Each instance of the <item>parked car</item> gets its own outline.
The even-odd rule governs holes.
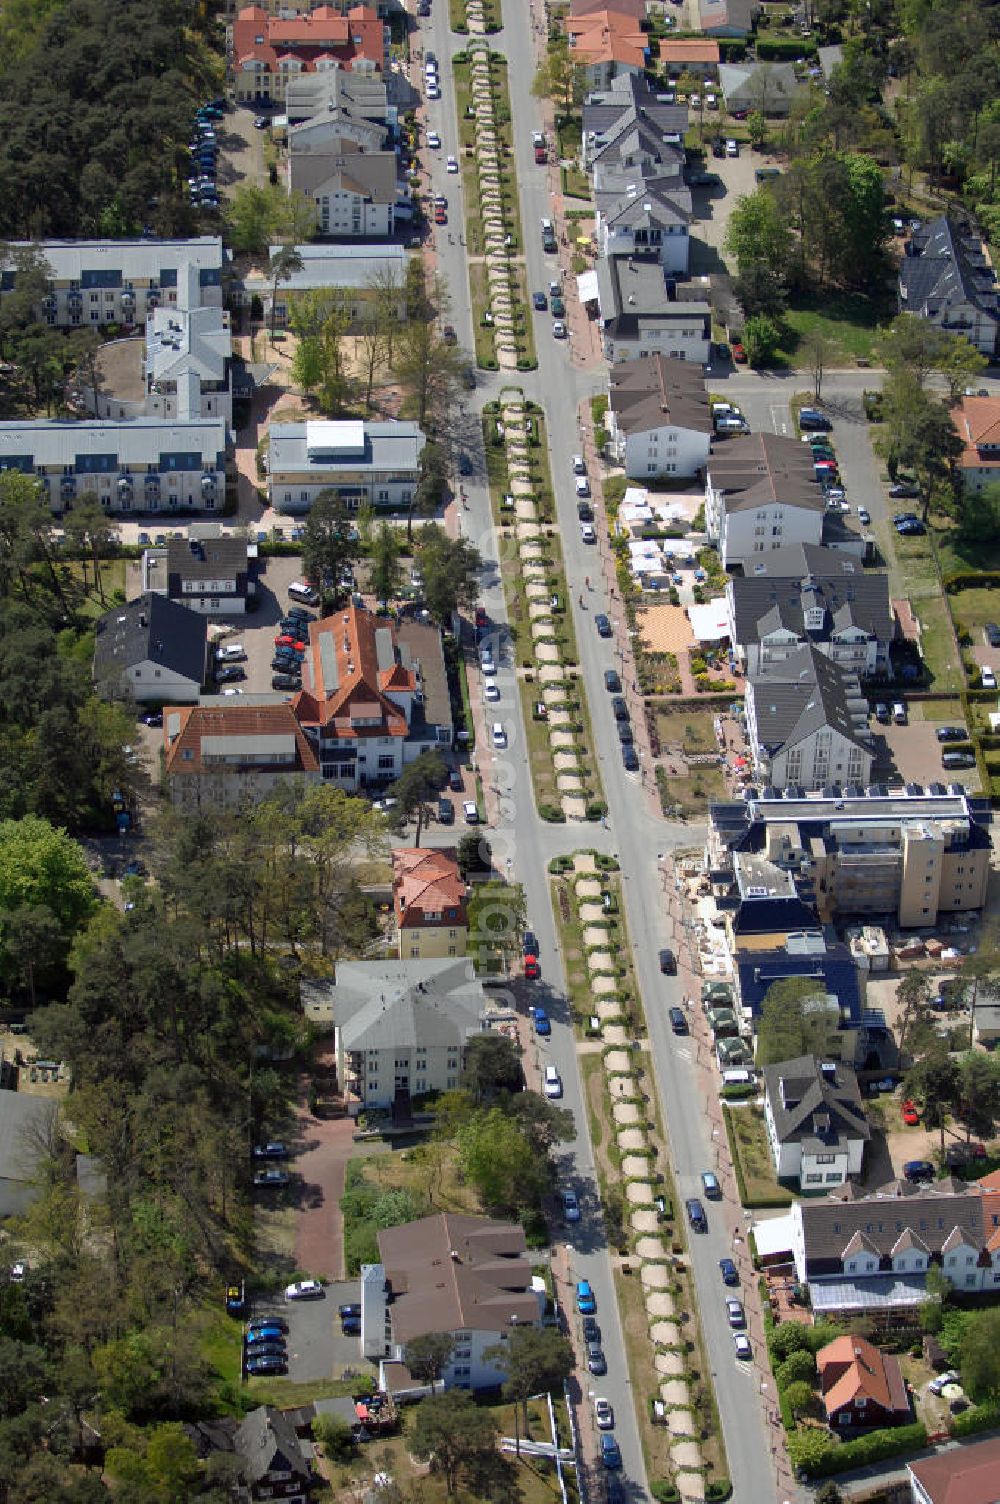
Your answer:
[[[313,1279],[306,1279],[288,1285],[285,1289],[285,1299],[290,1300],[323,1298],[325,1294],[324,1287],[320,1281]]]
[[[627,705],[625,699],[618,694],[612,698],[611,705],[613,715],[616,721],[622,722],[629,720],[629,714]]]
[[[279,1315],[269,1315],[255,1318],[247,1323],[247,1333],[267,1327],[275,1329],[282,1334],[287,1333],[288,1323],[286,1319]]]
[[[614,1428],[614,1413],[612,1404],[605,1398],[597,1397],[594,1402],[596,1424],[599,1430],[610,1430]]]
[[[283,1356],[267,1354],[248,1358],[246,1364],[246,1372],[252,1376],[277,1375],[283,1375],[287,1373],[287,1358]]]
[[[609,618],[605,613],[597,613],[594,618],[595,627],[599,636],[603,638],[610,638],[613,634],[612,626]]]
[[[932,1183],[935,1178],[935,1169],[932,1162],[924,1160],[914,1160],[904,1163],[903,1170],[904,1178],[908,1181],[915,1184],[924,1183]]]
[[[253,1154],[255,1159],[279,1159],[286,1158],[288,1154],[288,1147],[282,1141],[269,1141],[263,1144],[254,1147]]]
[[[634,772],[639,771],[640,765],[639,758],[634,746],[630,744],[623,745],[621,750],[623,767],[629,772]]]
[[[753,1353],[751,1341],[745,1333],[733,1333],[734,1350],[737,1358],[741,1360],[748,1360],[752,1359]]]
[[[906,482],[897,482],[890,483],[889,490],[889,496],[893,499],[914,498],[919,496],[919,489],[915,484]]]
[[[474,825],[480,823],[478,808],[475,802],[466,800],[463,804],[463,815],[466,824]]]
[[[875,718],[879,724],[889,724],[891,720],[891,715],[888,704],[884,702],[878,702],[875,707]]]
[[[536,935],[530,930],[526,929],[523,934],[522,945],[522,954],[525,956],[538,956],[540,952],[539,944]]]
[[[450,825],[454,823],[455,819],[455,809],[453,801],[443,797],[438,799],[437,808],[437,818],[439,823],[446,825]]]
[[[253,1182],[255,1188],[279,1188],[286,1187],[290,1182],[290,1176],[287,1171],[274,1168],[269,1168],[255,1172]]]
[[[596,543],[596,531],[592,524],[581,524],[581,538],[584,543],[588,544],[592,544]]]
[[[917,1126],[919,1123],[919,1114],[915,1105],[911,1099],[905,1099],[901,1105],[901,1112],[904,1124],[908,1126]]]
[[[537,311],[546,311],[548,304],[546,294],[542,291],[537,291],[532,294],[532,300],[533,308]]]
[[[1000,647],[1000,626],[995,623],[986,623],[983,628],[985,640],[989,646],[995,648]]]
[[[553,336],[557,339],[561,340],[567,338],[567,326],[562,320],[557,320],[553,322],[552,328]]]
[[[728,1257],[724,1257],[719,1260],[719,1266],[724,1284],[731,1286],[739,1284],[739,1275],[734,1261]]]
[[[583,1315],[594,1314],[596,1310],[596,1300],[590,1283],[586,1280],[579,1280],[576,1287],[576,1303],[578,1312]]]
[[[601,1329],[594,1315],[584,1315],[581,1324],[581,1335],[584,1343],[593,1342],[601,1343],[602,1337]]]
[[[560,1074],[554,1065],[545,1066],[543,1081],[543,1093],[547,1098],[557,1100],[563,1096],[563,1085]]]
[[[575,1192],[570,1189],[562,1193],[562,1210],[564,1219],[568,1223],[574,1223],[580,1221],[581,1215],[578,1198]]]
[[[246,679],[246,673],[243,667],[237,664],[218,665],[215,672],[215,679],[217,683],[222,683]]]
[[[985,666],[981,668],[980,677],[981,688],[995,690],[997,687],[997,679],[994,671],[990,666]]]
[[[944,725],[936,728],[936,737],[939,743],[968,740],[968,732],[966,728],[953,725]]]
[[[944,769],[954,771],[965,770],[975,767],[976,763],[975,754],[970,750],[949,750],[942,753],[942,765]]]
[[[690,1225],[695,1232],[707,1232],[708,1224],[703,1205],[698,1198],[688,1198],[684,1204]]]
[[[658,956],[659,968],[661,974],[668,975],[676,975],[677,971],[677,964],[676,957],[672,949],[666,947],[659,950]]]
[[[301,678],[297,675],[290,674],[279,670],[272,675],[272,689],[296,691],[301,689]]]
[[[613,1436],[603,1432],[600,1438],[601,1461],[606,1468],[616,1470],[622,1467],[622,1458],[620,1449]]]
[[[701,1173],[702,1184],[704,1193],[708,1199],[719,1200],[722,1196],[722,1189],[719,1181],[717,1177],[713,1172],[707,1171]]]
[[[217,649],[215,655],[216,661],[220,663],[242,661],[246,660],[247,655],[244,646],[240,643],[228,643]]]
[[[744,1308],[741,1302],[733,1297],[726,1301],[727,1320],[732,1328],[743,1328],[746,1324],[746,1320]]]
[[[283,1350],[285,1345],[284,1333],[277,1327],[269,1324],[247,1332],[244,1340],[247,1348],[258,1351],[271,1345]]]
[[[606,690],[611,693],[617,695],[621,693],[621,681],[618,673],[614,670],[605,670],[604,675],[604,685]]]
[[[587,1343],[587,1366],[590,1373],[599,1376],[606,1374],[607,1370],[606,1358],[602,1348],[598,1343]]]
[[[551,1035],[551,1022],[545,1009],[537,1007],[531,1010],[531,1015],[534,1032],[541,1037],[547,1037]],[[525,957],[525,961],[536,958],[529,955]]]
[[[928,1385],[928,1391],[939,1398],[947,1386],[961,1383],[961,1376],[959,1372],[954,1370],[949,1370],[933,1378]]]
[[[523,972],[525,979],[535,981],[540,979],[540,964],[538,959],[533,956],[526,956],[523,962]]]

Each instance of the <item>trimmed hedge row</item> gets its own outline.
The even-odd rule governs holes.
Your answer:
[[[1000,1427],[1000,1402],[992,1402],[973,1407],[951,1419],[950,1432],[953,1438],[959,1438]]]
[[[758,59],[762,61],[767,60],[792,62],[804,57],[815,57],[817,53],[817,46],[814,40],[804,38],[803,39],[757,36],[756,47]]]
[[[1000,586],[1000,572],[992,571],[967,571],[954,573],[945,577],[942,582],[945,590],[948,594],[956,594],[966,589],[987,588]]]
[[[807,1455],[796,1459],[794,1455],[794,1434],[790,1439],[790,1454],[808,1477],[822,1477],[871,1465],[889,1458],[923,1450],[927,1444],[927,1429],[922,1423],[916,1423],[906,1426],[874,1431],[853,1441],[842,1443],[832,1442],[826,1450],[815,1450],[811,1456]]]

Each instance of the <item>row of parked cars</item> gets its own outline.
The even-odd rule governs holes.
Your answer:
[[[198,110],[195,118],[194,135],[189,144],[191,167],[188,179],[189,193],[193,206],[214,209],[219,207],[217,187],[217,143],[215,125],[223,118],[224,102],[221,97],[205,102]]]
[[[728,1323],[733,1333],[733,1340],[736,1357],[741,1360],[750,1360],[753,1356],[752,1344],[746,1330],[747,1324],[745,1308],[740,1300],[728,1295],[725,1302]],[[700,1234],[708,1232],[708,1220],[704,1205],[700,1198],[692,1197],[686,1200],[685,1208],[689,1223],[693,1231]],[[732,1258],[724,1257],[719,1260],[720,1275],[724,1285],[731,1288],[740,1284],[739,1272]],[[708,1200],[721,1200],[722,1188],[714,1172],[704,1171],[701,1177],[704,1194]]]

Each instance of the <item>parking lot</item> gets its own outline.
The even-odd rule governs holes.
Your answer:
[[[960,783],[971,793],[979,790],[978,769],[945,769],[942,763],[942,753],[948,750],[948,744],[939,743],[936,736],[936,727],[943,722],[921,718],[919,704],[910,707],[907,725],[879,725],[872,720],[873,739],[876,751],[874,774],[876,780],[885,781],[895,770],[906,783],[915,782],[926,786],[929,782]],[[951,716],[945,724],[963,724],[960,711],[956,716]]]
[[[319,1381],[363,1372],[374,1373],[373,1367],[362,1358],[358,1335],[344,1336],[337,1313],[340,1304],[355,1303],[361,1298],[357,1279],[328,1284],[321,1299],[301,1300],[286,1300],[282,1289],[267,1297],[262,1297],[254,1304],[254,1318],[276,1312],[287,1321],[288,1379],[294,1382]]]
[[[244,679],[232,681],[231,687],[238,687],[246,694],[265,694],[283,698],[287,691],[272,691],[272,661],[277,623],[291,605],[286,588],[293,581],[301,578],[302,566],[300,557],[281,557],[261,558],[258,573],[258,609],[242,618],[230,618],[225,622],[229,632],[219,642],[240,642],[246,650],[247,658],[241,665],[245,674]],[[308,665],[302,678],[307,687],[309,683]]]

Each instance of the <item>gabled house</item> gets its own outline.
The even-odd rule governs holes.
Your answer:
[[[641,162],[656,163],[675,160],[679,149],[683,161],[683,143],[688,121],[687,105],[667,103],[643,75],[624,73],[615,77],[607,88],[591,93],[585,100],[582,117],[584,168],[590,172],[598,162],[614,162],[633,167]]]
[[[409,958],[337,963],[335,984],[326,988],[334,1019],[338,1078],[352,1116],[364,1111],[408,1108],[412,1096],[458,1089],[468,1040],[489,1029],[488,1004],[481,985],[464,958]]]
[[[992,1437],[986,1440],[965,1444],[957,1448],[948,1448],[925,1460],[907,1464],[911,1487],[910,1504],[997,1504],[1000,1499],[1000,1437]]]
[[[468,1215],[440,1214],[377,1232],[380,1265],[364,1267],[362,1283],[362,1348],[371,1359],[383,1358],[381,1388],[395,1388],[385,1370],[402,1369],[405,1344],[430,1332],[448,1332],[455,1341],[443,1377],[444,1387],[476,1391],[503,1383],[503,1371],[486,1352],[506,1341],[514,1327],[538,1325],[547,1302],[543,1280],[534,1277],[522,1226]]]
[[[693,38],[677,39],[661,39],[659,45],[660,60],[671,78],[677,78],[685,72],[701,78],[713,78],[717,75],[720,59],[719,41]]]
[[[853,1431],[870,1428],[883,1428],[907,1423],[911,1417],[911,1405],[898,1358],[880,1349],[862,1337],[845,1334],[823,1347],[816,1353],[816,1364],[829,1425],[837,1431]]]
[[[207,615],[228,616],[245,614],[248,596],[254,593],[254,585],[250,578],[246,537],[213,536],[207,527],[188,539],[170,540],[167,546],[167,593],[170,599]]]
[[[356,4],[345,14],[329,5],[321,5],[297,18],[270,14],[257,4],[240,9],[232,26],[233,70],[237,103],[265,103],[282,101],[289,80],[305,73],[340,67],[349,69],[361,59],[383,71],[387,70],[388,28],[372,7]]]
[[[391,239],[395,230],[395,207],[398,199],[408,197],[408,187],[399,181],[398,159],[394,149],[381,149],[372,141],[357,141],[357,135],[377,136],[376,126],[356,124],[350,133],[332,129],[323,121],[294,128],[289,134],[288,184],[290,193],[300,193],[313,200],[317,207],[319,234],[332,238]]]
[[[319,1481],[288,1417],[274,1406],[263,1405],[247,1414],[233,1435],[233,1449],[240,1465],[240,1477],[246,1493],[241,1496],[252,1501],[278,1499],[287,1504],[306,1504],[310,1491]]]
[[[405,292],[407,259],[405,249],[399,244],[357,244],[303,243],[294,247],[302,265],[279,283],[275,300],[273,281],[266,266],[250,270],[234,292],[234,301],[249,308],[259,305],[263,319],[270,321],[272,317],[277,328],[286,328],[294,302],[304,293],[340,293],[351,325],[356,326],[363,316],[366,308],[376,297],[387,297],[391,287],[398,288],[398,296],[392,302],[393,314],[404,323],[407,309]],[[272,425],[271,434],[278,428],[305,428],[304,424]],[[272,259],[283,247],[271,246],[269,254]]]
[[[593,87],[604,87],[616,77],[625,73],[641,74],[650,62],[649,35],[631,16],[609,7],[582,15],[570,15],[563,22],[572,60],[584,69],[586,82]]]
[[[461,876],[454,852],[443,848],[393,848],[392,855],[393,877],[392,890],[399,959],[464,956],[467,948],[468,918],[466,907],[467,885]]]
[[[728,112],[758,112],[771,117],[784,117],[789,114],[794,103],[805,95],[805,87],[797,78],[794,66],[790,63],[761,61],[749,63],[721,63],[717,73]],[[703,3],[718,3],[718,0],[703,0]]]
[[[608,378],[608,424],[610,450],[629,478],[643,480],[666,475],[684,477],[696,475],[708,463],[713,429],[703,374],[695,365],[663,358],[659,353],[648,358],[624,361],[610,367]]]
[[[730,577],[726,592],[731,642],[749,675],[787,658],[794,651],[809,642],[833,661],[861,676],[885,670],[896,628],[886,575],[864,571],[859,562],[839,551],[812,544],[797,543],[764,554],[747,564],[745,577]]]
[[[835,784],[868,785],[875,754],[868,726],[868,705],[855,675],[809,644],[794,649],[785,660],[768,664],[747,680],[745,719],[755,777],[776,790],[792,785],[814,790]]]
[[[707,300],[681,298],[668,288],[659,256],[647,254],[643,256],[615,255],[598,258],[596,269],[602,343],[605,358],[614,363],[630,359],[660,354],[702,365],[707,361],[710,346],[711,308]]]
[[[923,1186],[897,1179],[865,1194],[850,1181],[822,1199],[797,1200],[791,1207],[790,1241],[799,1281],[808,1284],[815,1318],[849,1318],[861,1313],[888,1321],[894,1313],[911,1313],[926,1298],[925,1283],[929,1263],[937,1263],[959,1294],[1000,1289],[1000,1251],[989,1248],[993,1230],[986,1225],[984,1192],[979,1186],[948,1177]]]
[[[971,230],[944,215],[912,231],[899,267],[898,293],[900,310],[924,318],[947,332],[963,335],[982,353],[992,358],[996,351],[1000,318],[1000,301],[993,269],[987,258],[981,239]]]
[[[979,492],[986,485],[1000,481],[1000,399],[989,396],[964,396],[952,410],[952,419],[963,445],[963,452],[956,463],[966,492]]]
[[[746,38],[752,31],[761,8],[757,0],[698,0],[698,28],[705,37]]]
[[[405,764],[431,748],[452,746],[453,728],[440,633],[425,623],[403,622],[378,617],[354,605],[310,625],[309,648],[303,668],[303,689],[293,698],[294,713],[318,756],[323,778],[351,791],[396,780]]]
[[[761,555],[795,544],[825,545],[861,560],[865,554],[864,539],[844,527],[838,514],[829,509],[818,481],[811,453],[794,439],[764,432],[732,438],[713,452],[707,468],[705,498],[706,530],[709,541],[717,545],[725,570],[752,575]]]
[[[255,705],[224,702],[185,708],[169,706],[164,710],[165,781],[172,804],[186,810],[234,808],[256,803],[279,788],[320,782],[319,763],[313,748],[288,704]]]
[[[689,228],[692,216],[691,191],[677,172],[660,173],[657,163],[639,167],[599,168],[595,170],[595,234],[600,254],[606,256],[656,253],[666,273],[686,277],[689,265]]]
[[[107,698],[118,697],[124,690],[140,703],[173,703],[197,701],[206,675],[207,623],[202,615],[157,593],[150,593],[106,613],[97,621],[93,673],[98,692]]]
[[[807,1192],[837,1184],[862,1173],[864,1148],[871,1135],[854,1070],[843,1062],[819,1060],[810,1055],[765,1066],[763,1074],[765,1091],[765,1121],[777,1178],[794,1182],[800,1191]]]
[[[302,74],[289,78],[285,92],[285,113],[289,130],[305,122],[331,121],[342,130],[348,129],[353,122],[362,122],[395,130],[398,122],[398,113],[390,93],[390,84],[400,76],[391,71],[387,74],[358,62],[350,71],[340,68]]]

